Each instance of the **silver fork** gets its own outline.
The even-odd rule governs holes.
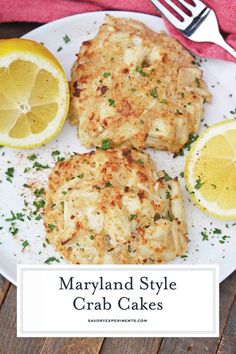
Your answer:
[[[158,0],[151,0],[151,1],[169,22],[174,26],[187,37],[191,40],[198,42],[210,42],[215,43],[223,48],[227,51],[236,59],[236,50],[234,49],[225,42],[219,30],[217,19],[214,11],[205,5],[202,1],[198,0],[194,0],[194,5],[190,4],[184,0],[178,0],[178,2],[191,12],[191,14],[187,14],[171,0],[164,0],[172,9],[182,17],[182,21],[180,20],[173,14]]]

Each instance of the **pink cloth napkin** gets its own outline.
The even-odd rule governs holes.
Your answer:
[[[1,0],[0,15],[0,22],[26,21],[27,22],[38,22],[43,23],[74,14],[87,12],[105,10],[120,10],[140,12],[160,16],[160,14],[149,0],[93,0],[39,0]],[[214,10],[217,16],[221,32],[229,45],[236,49],[236,0],[204,0],[205,3]],[[223,48],[211,43],[198,43],[188,40],[166,21],[165,21],[170,33],[175,37],[186,47],[194,53],[204,57],[221,59],[235,61]]]

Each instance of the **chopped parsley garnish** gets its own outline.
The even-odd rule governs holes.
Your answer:
[[[27,188],[31,188],[31,186],[25,183],[24,185],[23,183],[23,187]]]
[[[158,96],[157,95],[156,88],[150,90],[150,94],[153,98],[157,98]]]
[[[200,87],[200,82],[199,78],[196,77],[195,80],[196,85],[197,83],[197,87]]]
[[[236,115],[236,107],[235,109],[230,111],[230,114],[235,115]]]
[[[189,140],[188,141],[184,146],[185,149],[189,151],[190,151],[191,146],[193,142],[195,142],[198,138],[199,136],[196,134],[191,133],[189,136]]]
[[[115,104],[115,101],[112,99],[108,99],[109,106],[113,106],[114,108]]]
[[[175,112],[176,115],[182,115],[182,112],[177,108]]]
[[[35,218],[36,221],[38,221],[42,219],[42,216],[41,215],[37,215]]]
[[[133,219],[137,218],[137,215],[135,214],[131,214],[129,218],[130,221],[135,220]]]
[[[67,43],[71,41],[71,40],[67,34],[63,37],[64,42]]]
[[[84,173],[82,173],[77,176],[79,178],[83,178],[84,177]]]
[[[112,74],[109,72],[104,72],[103,75],[104,78],[106,78],[110,76]]]
[[[169,102],[165,99],[161,99],[159,102],[163,104],[167,104]]]
[[[9,232],[14,236],[18,233],[19,229],[15,226],[15,223],[12,223],[9,229]]]
[[[185,259],[189,257],[187,255],[183,255],[182,254],[181,258]]]
[[[94,235],[90,235],[89,239],[90,238],[92,241],[94,239]]]
[[[218,187],[214,184],[211,184],[211,186],[215,189]]]
[[[53,256],[51,257],[50,257],[43,263],[48,264],[52,264],[50,263],[54,262],[60,263],[60,260]]]
[[[131,252],[131,245],[129,245],[127,246],[128,252]]]
[[[55,230],[53,229],[57,226],[53,224],[48,224],[48,228],[51,230]]]
[[[184,177],[184,172],[181,172],[180,175],[183,179]]]
[[[137,66],[135,70],[135,71],[139,73],[144,77],[146,77],[147,76],[145,72],[143,71],[141,67]]]
[[[65,158],[63,157],[58,156],[60,155],[60,151],[56,150],[54,151],[52,151],[51,156],[53,157],[57,157],[57,161],[59,162],[65,160]]]
[[[112,185],[110,181],[107,181],[106,183],[106,187],[111,187]]]
[[[22,246],[24,250],[28,245],[29,247],[29,242],[26,240],[22,242]]]
[[[196,181],[196,183],[194,187],[197,191],[198,190],[204,185],[204,182],[201,182],[201,180],[199,177]]]
[[[34,193],[36,197],[40,197],[45,191],[45,189],[43,188],[39,189],[36,189],[34,192]]]
[[[168,174],[168,173],[164,171],[165,177],[164,175],[164,180],[167,182],[172,180],[172,179]]]
[[[144,164],[144,161],[141,159],[139,159],[135,161],[136,163],[140,164]]]
[[[57,52],[60,52],[63,48],[60,46],[57,50]]]
[[[11,212],[11,216],[12,216],[11,218],[7,218],[6,220],[7,222],[11,222],[17,220],[24,222],[24,214],[22,213],[14,213],[12,210]]]
[[[171,199],[171,195],[169,191],[166,192],[166,197],[167,199]]]
[[[40,163],[36,161],[35,161],[33,165],[33,169],[34,168],[38,171],[43,169],[47,169],[50,168],[49,165],[43,165]]]
[[[10,182],[11,183],[12,183],[12,179],[14,176],[14,167],[9,167],[5,173],[6,177],[7,176],[6,180]]]
[[[34,203],[33,204],[36,208],[36,210],[34,212],[35,215],[40,209],[44,207],[45,203],[46,202],[42,199],[41,199],[37,201],[32,202]]]
[[[191,133],[189,136],[189,138],[188,142],[184,145],[183,149],[180,149],[179,153],[176,155],[175,156],[179,155],[180,156],[184,156],[184,149],[187,149],[185,150],[190,151],[192,144],[193,143],[200,137],[196,134]]]
[[[204,232],[201,232],[202,237],[202,241],[208,241],[209,239],[207,234],[204,230]]]
[[[102,150],[106,150],[110,148],[111,147],[111,143],[109,139],[104,139],[102,142],[101,150],[102,148]]]
[[[54,150],[53,152],[52,150],[51,156],[59,156],[60,155],[60,151],[56,150]]]
[[[33,161],[37,159],[37,155],[35,154],[31,154],[33,155],[29,155],[28,158],[29,160]]]
[[[213,234],[222,234],[222,231],[220,229],[216,228],[213,230]]]

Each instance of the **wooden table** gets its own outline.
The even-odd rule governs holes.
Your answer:
[[[16,288],[0,275],[0,354],[99,354],[152,354],[156,353],[167,354],[180,354],[184,353],[199,354],[211,354],[215,353],[222,354],[236,354],[236,271],[220,285],[220,338],[114,338],[16,338]],[[0,24],[0,38],[5,38],[18,37],[31,30],[39,26],[39,24],[33,23],[10,23],[8,24]]]

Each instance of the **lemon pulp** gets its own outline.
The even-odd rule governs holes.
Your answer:
[[[191,150],[187,158],[185,168],[186,182],[191,195],[195,203],[203,210],[214,216],[224,219],[231,219],[236,218],[236,120],[230,120],[216,125],[208,129],[207,133],[202,135],[194,145]]]
[[[28,148],[41,145],[52,138],[59,132],[66,117],[69,102],[68,87],[67,81],[63,70],[59,64],[49,51],[36,42],[20,39],[6,40],[6,43],[0,43],[3,48],[8,47],[7,54],[0,58],[4,61],[0,68],[0,144],[15,147],[24,147]],[[13,54],[17,59],[10,61],[7,65],[3,65],[5,60]],[[9,50],[9,41],[13,41],[11,45]],[[26,57],[22,60],[22,54]]]

